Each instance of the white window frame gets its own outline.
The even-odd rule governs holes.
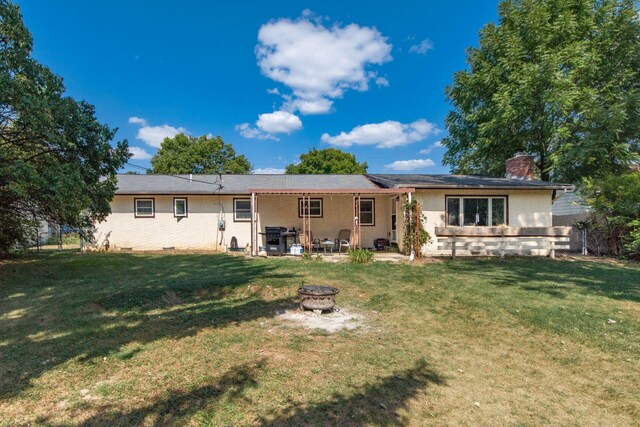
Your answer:
[[[504,217],[504,224],[508,226],[508,196],[504,195],[471,195],[457,196],[445,196],[445,225],[448,226],[473,227],[494,227],[499,225],[492,225],[493,220],[492,215],[493,211],[492,207],[493,199],[502,199],[504,202],[504,209],[503,213]],[[464,199],[488,199],[488,204],[487,225],[464,225]],[[459,210],[458,221],[459,225],[453,225],[449,224],[449,220],[448,203],[449,199],[459,199]]]
[[[188,217],[188,202],[187,198],[174,198],[173,201],[173,205],[174,217],[179,218]],[[178,214],[177,211],[177,202],[179,201],[183,201],[184,203],[184,213],[182,214]]]
[[[306,216],[312,218],[323,218],[323,198],[310,198],[312,199],[304,198],[298,198],[298,217],[301,218],[303,217],[304,209],[304,203],[308,201],[310,205],[309,210]],[[320,212],[314,214],[310,212],[316,209]],[[313,206],[314,202],[318,204],[318,206]]]
[[[247,198],[233,198],[233,214],[234,222],[251,222],[251,214],[252,216],[251,207],[251,199]],[[237,202],[249,202],[249,209],[237,209]],[[248,218],[238,218],[238,212],[248,213]]]
[[[375,199],[373,198],[360,198],[359,214],[360,214],[359,222],[361,226],[375,226]],[[370,223],[366,223],[362,221],[362,212],[363,212],[362,206],[362,202],[371,202],[371,214],[372,222]],[[363,211],[365,212],[370,212],[368,211]]]
[[[155,217],[155,199],[153,198],[135,198],[134,201],[134,216],[137,218],[151,218]],[[142,202],[141,201],[149,202],[150,200],[151,204],[151,212],[149,213],[140,213],[138,209],[138,202]]]

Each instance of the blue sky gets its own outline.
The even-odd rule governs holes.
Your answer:
[[[450,107],[443,94],[455,71],[465,68],[465,48],[477,45],[479,31],[485,23],[496,20],[497,1],[413,1],[387,2],[373,1],[241,2],[109,1],[97,2],[28,0],[19,2],[25,22],[34,37],[34,57],[64,78],[68,94],[96,105],[98,120],[119,129],[115,139],[127,139],[136,155],[130,162],[147,167],[162,137],[181,131],[194,135],[214,134],[233,144],[236,151],[247,156],[258,172],[279,171],[311,148],[336,147],[355,154],[359,161],[367,161],[371,173],[448,173],[448,168],[440,165],[444,149],[437,144],[446,134],[444,120]]]

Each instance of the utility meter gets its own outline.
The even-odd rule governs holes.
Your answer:
[[[224,219],[220,219],[219,221],[218,219],[218,229],[222,231],[223,230],[225,230],[225,221]]]

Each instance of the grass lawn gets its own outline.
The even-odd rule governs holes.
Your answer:
[[[281,259],[253,259],[211,254],[88,254],[65,252],[29,256],[0,262],[0,425],[171,425],[515,425],[640,425],[640,265],[598,260],[498,259],[455,260],[418,265],[373,264],[357,265]],[[300,328],[275,316],[278,311],[296,306],[296,289],[302,284],[322,283],[339,287],[338,305],[362,316],[363,327],[333,334]]]

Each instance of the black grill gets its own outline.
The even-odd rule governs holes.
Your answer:
[[[292,243],[296,243],[297,233],[294,229],[290,231],[285,227],[265,227],[265,232],[260,234],[265,235],[265,246],[267,254],[287,254]],[[292,241],[288,242],[290,238]]]

